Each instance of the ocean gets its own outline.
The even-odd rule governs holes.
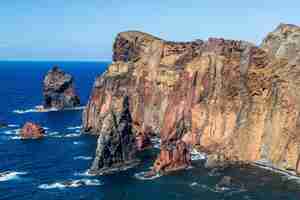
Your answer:
[[[143,179],[142,174],[150,168],[158,152],[158,148],[149,149],[139,154],[139,158],[143,161],[134,168],[110,175],[100,176],[89,176],[86,172],[92,162],[96,147],[96,137],[80,133],[81,119],[82,110],[73,110],[56,112],[40,113],[34,112],[33,108],[42,103],[42,81],[44,76],[52,66],[57,65],[74,76],[77,91],[84,106],[88,99],[96,76],[101,74],[109,64],[108,62],[68,62],[56,61],[46,62],[12,61],[2,62],[0,64],[0,120],[9,124],[8,128],[0,128],[0,200],[60,200],[64,199],[73,200],[85,199],[90,200],[212,200],[300,200],[300,183],[298,179],[255,167],[239,168],[231,168],[224,171],[217,171],[205,169],[203,165],[203,156],[194,156],[193,166],[189,169],[171,173],[167,175],[148,180]],[[46,137],[41,140],[34,140],[22,141],[18,136],[19,129],[26,121],[32,121],[41,124],[46,130]],[[225,176],[229,176],[233,179],[231,186],[220,186],[219,182]]]

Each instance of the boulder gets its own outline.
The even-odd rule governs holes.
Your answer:
[[[20,135],[22,139],[39,139],[44,137],[45,131],[40,125],[31,122],[27,122],[22,128],[20,131]]]

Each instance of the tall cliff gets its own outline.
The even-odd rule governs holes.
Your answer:
[[[184,168],[190,165],[190,158],[189,153],[192,147],[198,148],[223,160],[248,162],[263,161],[278,168],[292,170],[300,172],[300,163],[299,159],[300,147],[300,135],[298,131],[300,125],[299,110],[300,102],[299,95],[300,73],[299,48],[300,28],[293,25],[282,24],[265,38],[260,48],[247,42],[212,38],[207,41],[198,40],[193,42],[169,42],[144,33],[133,31],[120,33],[117,37],[114,46],[113,62],[109,67],[106,72],[97,78],[89,101],[83,115],[83,128],[91,133],[101,135],[106,134],[105,128],[110,126],[110,112],[122,113],[122,103],[128,96],[130,114],[132,118],[132,132],[137,135],[160,135],[162,141],[161,152],[154,164],[154,171],[162,172]]]

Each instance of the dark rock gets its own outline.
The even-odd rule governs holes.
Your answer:
[[[39,139],[44,137],[45,130],[39,125],[34,123],[28,122],[21,128],[20,135],[22,139]]]
[[[9,125],[7,123],[3,122],[0,121],[0,128],[5,128]]]
[[[44,108],[52,108],[61,109],[73,107],[81,105],[80,104],[80,100],[78,96],[76,94],[74,85],[73,81],[73,77],[69,74],[67,74],[60,69],[56,66],[55,66],[48,72],[44,79],[43,85],[44,104]]]
[[[98,140],[96,154],[94,161],[90,170],[90,173],[95,174],[103,174],[121,170],[134,165],[137,163],[136,154],[137,150],[135,138],[134,134],[132,131],[132,119],[129,110],[129,104],[128,97],[124,97],[122,107],[118,113],[116,110],[111,110],[109,115],[106,116],[103,122],[104,123],[103,127],[105,127],[100,134]]]
[[[224,176],[217,185],[219,186],[217,187],[228,187],[232,186],[233,182],[232,177],[228,176]]]

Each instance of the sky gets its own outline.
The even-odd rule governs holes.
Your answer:
[[[0,0],[0,60],[111,60],[113,40],[119,32],[130,30],[137,30],[149,33],[167,40],[180,41],[189,41],[197,39],[206,39],[210,37],[222,37],[229,39],[245,40],[259,45],[266,34],[276,28],[281,22],[300,25],[300,0],[254,0],[248,1],[232,0],[133,0]]]

